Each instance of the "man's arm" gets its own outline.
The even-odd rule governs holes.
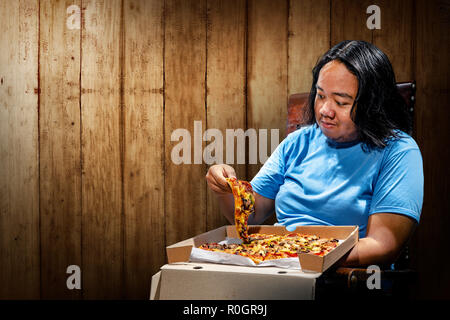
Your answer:
[[[401,250],[414,231],[416,225],[416,221],[405,215],[389,213],[378,213],[370,216],[368,220],[367,233],[365,238],[361,238],[352,250],[341,261],[341,266],[366,266],[374,264],[379,264],[392,263],[398,256]]]
[[[253,192],[255,199],[255,210],[254,214],[250,215],[248,220],[248,224],[251,225],[259,225],[261,224],[273,214],[275,210],[275,200],[264,197],[255,192]]]

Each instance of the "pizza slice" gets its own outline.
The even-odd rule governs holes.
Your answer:
[[[226,178],[227,181],[231,188],[234,197],[235,209],[235,222],[237,233],[244,243],[249,243],[248,228],[248,218],[250,214],[254,213],[254,207],[255,201],[252,188],[249,182],[239,180],[235,178]]]

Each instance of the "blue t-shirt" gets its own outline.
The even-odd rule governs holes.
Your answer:
[[[288,135],[276,149],[251,182],[254,191],[267,198],[274,199],[278,225],[285,225],[291,232],[297,225],[359,225],[359,237],[365,236],[369,216],[376,213],[393,213],[406,215],[419,222],[423,199],[423,169],[421,153],[415,141],[408,135],[400,131],[401,139],[390,139],[385,148],[364,152],[360,142],[338,143],[326,137],[318,126],[312,125],[300,129]]]

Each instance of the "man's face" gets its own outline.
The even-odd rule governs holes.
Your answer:
[[[333,60],[323,66],[320,72],[316,86],[317,90],[314,109],[316,122],[327,137],[337,142],[346,142],[356,140],[357,136],[357,129],[355,123],[352,121],[350,113],[358,90],[358,80],[346,67],[343,63]]]

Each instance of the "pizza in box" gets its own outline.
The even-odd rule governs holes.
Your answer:
[[[237,234],[243,243],[230,243],[226,244],[212,243],[206,243],[199,246],[200,249],[217,252],[222,252],[247,257],[257,264],[263,261],[286,258],[298,257],[299,252],[311,254],[319,256],[324,256],[338,246],[340,240],[332,238],[321,238],[317,235],[307,234],[291,233],[284,235],[255,233],[251,234],[248,233],[248,219],[250,215],[254,213],[255,200],[252,188],[249,182],[236,179],[237,178],[227,178],[227,181],[233,193],[235,205],[235,222]]]

